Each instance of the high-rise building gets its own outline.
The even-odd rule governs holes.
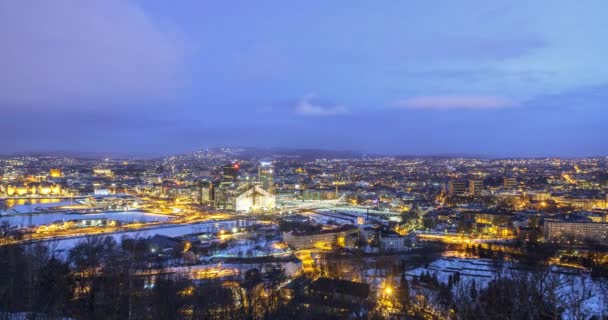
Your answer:
[[[221,180],[218,186],[218,190],[214,190],[214,203],[217,208],[230,211],[234,210],[235,206],[235,199],[238,194],[237,189],[238,188],[237,181],[238,178],[240,165],[236,162],[228,165],[223,166],[222,169]]]
[[[200,184],[200,202],[204,204],[209,204],[213,203],[215,197],[214,196],[214,191],[215,193],[214,187],[212,182],[206,181],[201,181]]]
[[[448,186],[448,190],[450,195],[463,195],[468,192],[469,189],[467,184],[465,180],[450,180]]]
[[[236,198],[239,194],[237,189],[229,185],[224,185],[220,184],[218,188],[214,192],[214,204],[216,208],[224,210],[231,211],[235,210],[235,202]]]
[[[274,168],[271,162],[261,161],[258,170],[258,178],[261,184],[262,188],[274,194]]]
[[[468,189],[469,195],[471,195],[476,196],[481,194],[481,192],[483,189],[483,182],[482,180],[478,180],[472,179],[470,180],[469,181],[469,191]]]
[[[233,182],[237,180],[239,168],[239,164],[237,163],[227,165],[223,166],[222,171],[222,182]]]

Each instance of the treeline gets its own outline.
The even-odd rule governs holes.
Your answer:
[[[138,255],[139,250],[132,251],[132,242],[127,246],[120,245],[111,237],[92,237],[78,244],[64,257],[60,258],[48,247],[40,244],[0,246],[0,319],[218,319],[278,319],[281,313],[288,314],[289,310],[279,307],[279,291],[262,291],[262,275],[258,272],[249,272],[244,278],[231,281],[207,280],[195,281],[174,275],[160,273],[152,274],[141,271],[155,267],[155,263]],[[271,282],[271,287],[276,287],[285,277],[278,276],[264,281]]]
[[[435,273],[426,272],[409,280],[405,276],[405,264],[397,265],[393,274],[400,280],[383,292],[372,292],[365,303],[337,311],[334,302],[317,302],[305,286],[290,285],[291,295],[283,288],[287,279],[281,271],[269,273],[253,268],[242,277],[219,280],[193,280],[163,272],[162,266],[134,241],[122,241],[120,245],[111,237],[91,237],[80,243],[61,257],[56,256],[54,249],[40,244],[0,246],[0,319],[185,319],[222,319],[253,320],[276,319],[325,319],[338,316],[353,319],[504,319],[608,319],[608,284],[595,286],[586,278],[553,273],[543,259],[535,259],[536,265],[530,265],[530,271],[499,274],[486,285],[472,281],[457,271],[443,283]],[[599,312],[592,312],[585,307],[590,298],[606,306]],[[341,274],[345,266],[339,265],[328,269],[328,276]],[[304,277],[303,285],[311,280]]]
[[[401,315],[407,315],[412,311],[426,311],[425,318],[428,318],[428,310],[434,310],[434,314],[441,315],[436,319],[467,319],[502,320],[506,319],[537,320],[575,319],[580,320],[597,320],[608,319],[608,283],[592,283],[589,278],[559,274],[544,270],[504,273],[482,285],[483,278],[464,280],[459,271],[448,277],[447,282],[441,282],[435,273],[425,272],[400,286],[414,293],[399,305]]]

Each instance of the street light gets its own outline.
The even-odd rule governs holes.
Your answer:
[[[389,286],[388,286],[384,288],[384,293],[387,295],[391,295],[393,291],[391,287]]]

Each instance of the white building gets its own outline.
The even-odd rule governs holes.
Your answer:
[[[267,211],[276,208],[276,200],[274,195],[270,192],[264,189],[260,186],[256,185],[238,196],[235,201],[235,210],[238,212],[254,212]]]
[[[603,243],[608,243],[608,223],[578,222],[561,221],[551,220],[545,220],[543,224],[545,240],[553,242],[560,242],[569,241],[582,242],[586,240],[594,240]]]
[[[383,251],[392,252],[400,252],[405,251],[406,247],[405,246],[405,238],[401,236],[395,232],[391,231],[380,231],[379,241],[380,247]]]

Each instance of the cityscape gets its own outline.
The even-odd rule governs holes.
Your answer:
[[[86,158],[46,155],[9,156],[1,158],[0,200],[2,270],[12,273],[2,281],[4,310],[28,310],[53,317],[102,318],[111,312],[118,317],[144,318],[149,312],[166,318],[227,319],[239,315],[247,319],[279,319],[293,317],[312,319],[354,318],[467,319],[478,313],[490,318],[505,312],[517,319],[600,319],[606,315],[608,294],[608,158],[582,158],[486,159],[480,158],[371,156],[306,150],[279,151],[242,148],[206,148],[200,151],[155,159]]]
[[[3,0],[0,9],[0,320],[608,320],[608,40],[608,0],[323,1],[97,0]]]

